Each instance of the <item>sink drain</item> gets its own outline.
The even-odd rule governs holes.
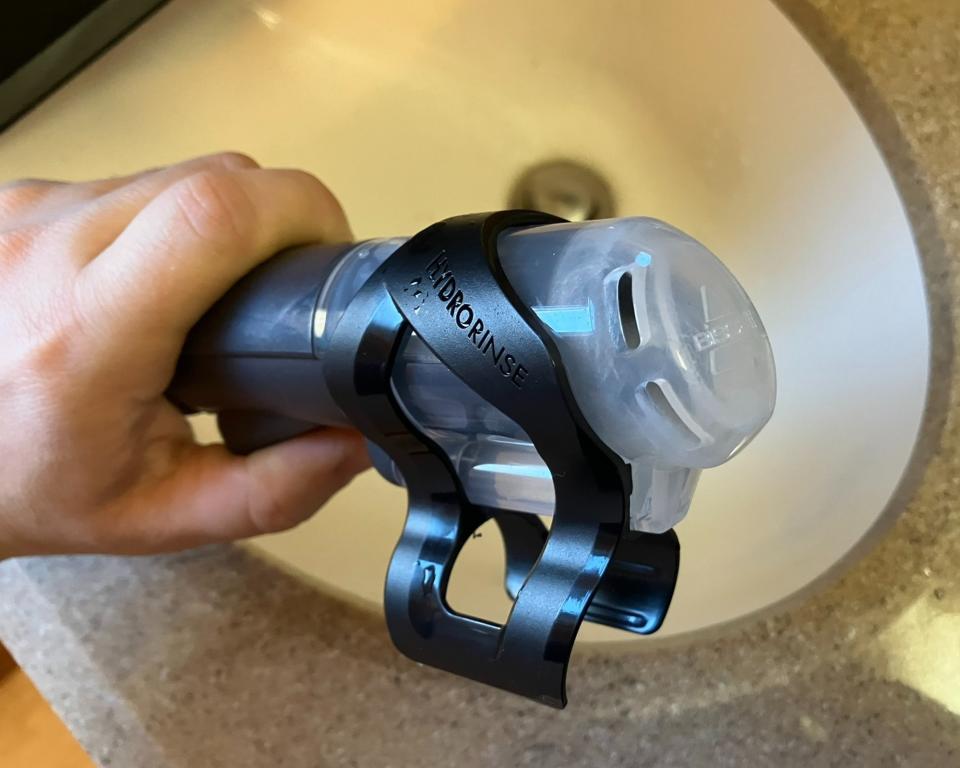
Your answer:
[[[510,193],[508,203],[510,207],[538,210],[573,221],[582,221],[590,219],[606,218],[615,215],[615,206],[611,188],[604,178],[587,166],[569,160],[554,160],[535,165],[527,169],[515,183]]]

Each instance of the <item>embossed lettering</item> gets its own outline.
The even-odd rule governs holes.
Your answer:
[[[510,381],[519,388],[520,388],[525,380],[528,372],[524,365],[518,364]]]
[[[455,314],[455,310],[463,304],[464,294],[458,289],[455,294],[450,299],[447,305],[447,311],[452,318]]]
[[[452,298],[456,291],[456,281],[452,274],[451,274],[439,290],[437,295],[440,300],[447,301]]]
[[[485,354],[492,349],[491,356],[495,364],[499,364],[501,358],[504,352],[504,346],[496,347],[495,340],[492,334],[490,334],[482,349],[483,353]]]
[[[472,327],[468,333],[468,339],[472,341],[476,347],[480,345],[476,338],[479,333],[483,331],[484,325],[482,319],[477,319]]]
[[[446,278],[452,276],[452,272],[448,268],[448,260],[445,256],[439,255],[427,265],[426,271],[429,277],[433,282],[434,289]]]
[[[528,375],[528,369],[522,365],[515,355],[507,352],[504,344],[498,345],[494,336],[472,305],[467,301],[464,291],[458,288],[456,278],[450,267],[448,258],[442,254],[437,256],[426,266],[425,273],[436,293],[437,298],[445,305],[445,310],[453,319],[457,327],[467,332],[467,340],[476,347],[484,357],[488,356],[492,364],[503,377],[509,379],[518,389],[522,386]]]
[[[469,304],[465,304],[457,310],[455,319],[458,326],[463,329],[469,328],[474,319],[474,312],[472,306]]]

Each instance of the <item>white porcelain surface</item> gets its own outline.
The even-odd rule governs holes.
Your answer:
[[[792,595],[837,563],[878,523],[908,461],[920,422],[928,375],[928,326],[919,261],[892,181],[863,124],[826,68],[777,10],[765,0],[577,3],[441,0],[406,2],[175,0],[0,138],[0,178],[31,176],[70,178],[110,175],[221,148],[244,149],[263,163],[305,167],[322,177],[340,196],[360,237],[409,233],[445,215],[504,207],[510,183],[528,164],[559,155],[584,161],[610,179],[622,214],[658,216],[699,238],[723,259],[752,296],[773,342],[779,378],[778,410],[761,436],[729,465],[705,473],[688,518],[677,528],[683,545],[682,578],[662,635],[677,635],[743,617]],[[301,529],[252,544],[334,590],[377,604],[389,555],[403,522],[404,495],[368,473]],[[508,605],[497,582],[503,558],[494,532],[472,542],[454,576],[451,601],[458,607],[502,617]],[[600,642],[631,637],[587,625],[582,635]]]

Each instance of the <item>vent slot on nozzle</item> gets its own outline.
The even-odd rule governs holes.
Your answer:
[[[658,414],[667,422],[676,434],[691,448],[699,446],[703,442],[690,426],[672,402],[664,387],[659,382],[651,380],[644,385],[644,392],[656,409]]]
[[[630,271],[625,271],[618,280],[617,295],[621,330],[628,349],[635,349],[639,347],[642,341],[633,296],[633,279]]]

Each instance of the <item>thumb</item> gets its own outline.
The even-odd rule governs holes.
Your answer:
[[[244,456],[232,455],[223,445],[191,446],[186,450],[173,473],[125,501],[122,522],[115,519],[113,527],[122,539],[115,544],[123,551],[168,551],[285,530],[303,522],[358,473],[370,465],[362,435],[354,431],[330,428],[312,432]]]

